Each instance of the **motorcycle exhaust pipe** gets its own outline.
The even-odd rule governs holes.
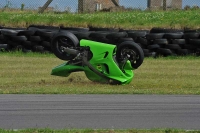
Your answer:
[[[70,48],[61,46],[62,53],[63,52],[65,52],[69,54],[76,55],[80,53],[80,51]]]

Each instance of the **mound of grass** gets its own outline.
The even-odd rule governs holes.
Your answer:
[[[200,20],[200,13],[199,15],[200,8],[195,10],[190,10],[184,11],[180,10],[164,11],[137,11],[115,12],[100,12],[92,13],[78,14],[74,13],[58,14],[50,13],[38,14],[35,12],[28,12],[24,11],[12,12],[5,11],[0,13],[0,25],[4,26],[17,27],[26,27],[32,24],[39,25],[46,25],[57,26],[64,25],[62,26],[85,27],[91,26],[100,27],[122,28],[127,29],[150,29],[153,27],[157,27],[182,29],[186,27],[198,29],[200,26],[199,22]]]

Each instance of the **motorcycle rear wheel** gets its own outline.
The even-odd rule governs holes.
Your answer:
[[[67,61],[70,60],[74,59],[77,56],[75,55],[74,55],[67,53],[62,50],[62,47],[72,48],[72,49],[77,47],[79,45],[79,41],[78,39],[73,33],[69,32],[60,32],[54,35],[52,40],[51,43],[51,47],[52,51],[59,59]]]

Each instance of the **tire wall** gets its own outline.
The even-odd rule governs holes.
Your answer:
[[[197,30],[184,30],[166,29],[154,28],[150,30],[129,30],[106,28],[97,28],[93,27],[85,28],[67,27],[63,27],[43,26],[32,25],[27,28],[16,28],[0,27],[0,52],[3,52],[20,50],[26,53],[29,52],[52,53],[51,44],[51,39],[53,35],[59,32],[64,32],[69,31],[73,33],[79,40],[84,39],[92,40],[110,44],[118,45],[124,41],[132,41],[138,44],[143,50],[145,57],[156,56],[178,56],[195,55],[200,56],[200,32]]]

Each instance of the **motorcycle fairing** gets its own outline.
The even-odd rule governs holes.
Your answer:
[[[120,65],[115,59],[116,49],[116,45],[92,41],[84,39],[80,41],[80,47],[87,47],[91,50],[92,55],[91,59],[88,60],[88,65],[83,64],[81,65],[74,65],[67,63],[69,62],[60,65],[52,69],[52,75],[67,77],[73,72],[84,71],[88,79],[99,82],[106,83],[110,82],[110,80],[116,81],[120,83],[121,84],[127,84],[131,82],[134,76],[133,69],[129,60],[127,60],[123,68],[123,70],[120,69]]]

